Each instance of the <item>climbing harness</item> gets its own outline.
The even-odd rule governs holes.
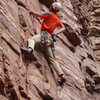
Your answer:
[[[54,42],[56,42],[56,35],[52,33],[51,34],[53,41]]]
[[[45,43],[45,46],[49,46],[50,45],[48,41],[49,39],[48,34],[47,36],[47,31],[42,31],[41,34],[41,41],[44,45]]]
[[[52,35],[48,35],[47,31],[42,31],[41,34],[41,42],[46,46],[51,46],[53,52],[54,50],[55,52],[54,42],[56,42],[56,35],[52,33],[50,34]],[[52,43],[50,43],[50,39],[52,39]]]

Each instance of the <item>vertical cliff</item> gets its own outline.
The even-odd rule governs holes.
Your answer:
[[[28,10],[25,8],[28,8],[34,11],[40,12],[44,12],[49,10],[48,8],[52,2],[56,0],[0,0],[0,100],[27,100],[27,98],[30,100],[100,100],[100,74],[99,61],[100,43],[99,39],[100,31],[99,26],[100,4],[99,0],[58,0],[63,5],[63,9],[59,14],[59,16],[66,28],[65,32],[58,35],[57,37],[57,41],[55,45],[55,56],[65,74],[67,81],[64,86],[58,86],[57,81],[58,76],[56,74],[53,68],[48,63],[44,54],[44,48],[40,45],[36,46],[35,50],[31,56],[26,55],[22,55],[20,49],[21,46],[26,47],[27,45],[27,39],[32,36],[36,34],[40,34],[41,20],[29,14]],[[96,54],[97,57],[93,56]],[[92,16],[91,14],[92,11]]]
[[[100,61],[100,1],[98,0],[92,0],[91,4],[92,6],[92,11],[90,19],[90,38],[92,41],[94,53],[96,56],[96,60],[99,61]]]

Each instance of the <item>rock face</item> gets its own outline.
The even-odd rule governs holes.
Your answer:
[[[40,45],[36,47],[32,55],[30,56],[21,54],[20,47],[22,46],[27,47],[27,39],[32,36],[36,34],[40,34],[41,20],[29,14],[28,10],[25,8],[29,8],[31,10],[39,12],[43,12],[48,10],[48,8],[53,1],[53,0],[39,0],[0,0],[0,100],[100,100],[100,70],[99,65],[97,61],[100,61],[99,56],[100,58],[100,43],[99,39],[100,31],[99,26],[100,4],[99,0],[57,0],[63,4],[63,8],[59,15],[62,21],[66,28],[65,32],[58,35],[57,37],[57,41],[55,45],[56,53],[55,51],[55,56],[65,74],[67,81],[63,87],[57,85],[57,79],[58,77],[55,72],[53,68],[48,63],[43,55],[43,51],[44,51]],[[90,12],[93,7],[90,26],[90,39],[92,39],[94,44],[93,47],[91,42],[88,37],[89,28],[89,24]],[[93,50],[97,57],[97,60],[94,58]]]
[[[92,6],[92,12],[90,20],[90,35],[91,37],[90,38],[92,41],[94,53],[96,56],[96,60],[99,61],[100,61],[100,1],[98,0],[93,0],[92,4],[91,2]]]
[[[92,11],[90,19],[90,40],[92,41],[93,49],[95,57],[95,58],[99,64],[99,66],[97,66],[97,70],[99,73],[100,69],[100,0],[92,0],[91,4],[92,8]],[[96,87],[94,87],[98,90],[100,87],[100,81],[99,81],[97,82],[96,83]],[[100,78],[100,74],[98,74],[98,78],[99,76]],[[100,80],[99,78],[98,79]]]

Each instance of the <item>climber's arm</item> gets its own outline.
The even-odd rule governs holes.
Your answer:
[[[37,17],[41,17],[41,14],[38,12],[30,10],[29,7],[26,7],[26,8],[29,12],[31,14]]]
[[[29,13],[37,17],[41,17],[41,14],[39,12],[33,11],[29,11]]]
[[[41,14],[35,11],[30,11],[30,14],[35,15],[33,16],[40,17],[42,19],[43,19],[49,16],[50,14],[50,12],[46,12],[42,13]]]
[[[49,16],[50,14],[50,12],[47,12],[41,13],[34,11],[29,10],[31,9],[26,8],[29,12],[31,14],[37,17],[41,17],[39,18],[43,19]]]
[[[65,29],[66,29],[64,25],[62,23],[62,25],[59,30],[55,32],[56,35],[60,34],[60,33],[65,31]]]

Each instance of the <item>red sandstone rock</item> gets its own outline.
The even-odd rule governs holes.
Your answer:
[[[62,87],[58,86],[57,83],[57,79],[58,77],[55,72],[51,65],[50,67],[44,56],[43,50],[42,46],[36,46],[35,50],[31,56],[26,56],[26,59],[21,53],[20,49],[21,45],[26,46],[27,44],[27,38],[28,38],[35,34],[40,34],[40,31],[41,23],[40,19],[34,17],[34,16],[30,15],[27,9],[28,8],[34,11],[35,10],[39,12],[47,11],[49,9],[45,6],[50,6],[50,4],[54,1],[52,0],[0,0],[0,100],[27,100],[27,98],[30,100],[86,100],[99,100],[100,88],[100,69],[93,55],[93,50],[98,50],[100,49],[98,45],[99,44],[98,40],[96,43],[96,47],[92,49],[91,44],[88,37],[87,36],[89,29],[88,24],[89,26],[89,18],[90,14],[89,11],[90,9],[88,0],[57,0],[62,3],[63,7],[63,9],[59,14],[66,28],[65,32],[58,35],[56,44],[55,45],[56,48],[55,55],[56,60],[58,61],[65,74],[65,76],[67,80],[66,84]],[[95,55],[99,55],[99,51],[95,51]],[[94,12],[97,16],[98,14],[98,9]],[[96,6],[96,4],[94,8],[99,8]],[[26,86],[27,83],[27,88]]]

